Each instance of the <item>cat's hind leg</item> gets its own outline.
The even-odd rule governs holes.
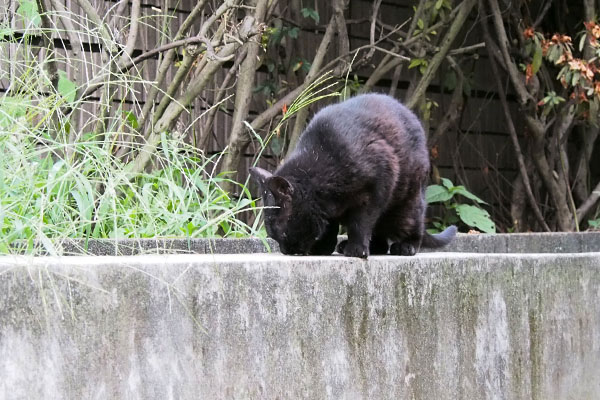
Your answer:
[[[389,208],[379,220],[376,228],[376,232],[381,235],[387,236],[391,239],[392,243],[390,247],[390,255],[413,256],[419,251],[424,233],[424,224],[425,204],[420,196],[415,196],[412,201],[406,201],[394,205]]]
[[[418,244],[416,241],[406,241],[394,242],[390,247],[390,255],[411,256],[415,255],[419,247],[420,239]]]

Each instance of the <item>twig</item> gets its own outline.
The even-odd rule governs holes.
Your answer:
[[[600,198],[600,183],[598,183],[591,193],[589,197],[585,200],[583,204],[580,205],[576,212],[579,221],[580,223],[583,219],[590,211],[596,204]]]
[[[538,16],[533,24],[534,29],[535,28],[539,26],[543,20],[545,16],[550,9],[552,5],[552,1],[545,1],[544,7]]]
[[[374,51],[376,50],[390,55],[391,56],[399,59],[402,61],[408,61],[412,60],[410,58],[403,55],[386,49],[378,46],[372,45],[374,46],[368,46]]]
[[[495,79],[505,118],[518,162],[520,176],[523,182],[529,203],[539,223],[546,231],[550,232],[551,230],[545,221],[536,201],[532,191],[522,151],[518,139],[516,131],[508,105],[504,88],[501,82],[497,65],[492,53],[492,48],[489,44],[491,40],[490,34],[485,19],[480,22],[484,30],[485,42],[488,44],[487,48],[490,55],[489,59],[492,70],[492,74]]]
[[[370,43],[372,47],[365,57],[367,59],[371,59],[374,53],[375,49],[375,30],[377,19],[377,17],[382,0],[376,0],[373,4],[373,9],[371,17],[371,22],[369,36]]]
[[[451,56],[461,55],[464,54],[474,52],[480,49],[485,48],[485,42],[481,42],[473,45],[451,50],[447,53]]]
[[[71,52],[74,59],[80,58],[80,53],[82,50],[82,46],[81,42],[79,38],[76,34],[76,30],[73,24],[71,19],[67,17],[68,11],[64,7],[62,2],[58,0],[51,0],[52,4],[58,15],[60,21],[64,28],[66,34],[69,39],[71,46]]]

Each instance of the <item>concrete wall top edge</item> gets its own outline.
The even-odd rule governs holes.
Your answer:
[[[39,242],[36,247],[44,253],[63,255],[67,256],[90,255],[103,256],[107,255],[120,256],[147,254],[217,254],[278,253],[278,244],[272,239],[263,240],[256,238],[226,239],[222,238],[153,238],[147,239],[91,240],[87,242],[81,239],[69,239],[53,242],[54,251],[43,250],[45,245]],[[543,233],[491,234],[459,234],[449,245],[442,249],[421,249],[421,252],[491,253],[573,253],[600,252],[600,232],[569,233],[565,232]],[[17,245],[15,253],[20,252]],[[341,235],[338,240],[345,239]]]

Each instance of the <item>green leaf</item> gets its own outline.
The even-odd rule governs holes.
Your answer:
[[[445,88],[449,91],[454,91],[457,85],[457,78],[456,74],[453,70],[449,70],[447,74],[445,75],[443,84]]]
[[[475,201],[482,204],[487,204],[487,203],[472,193],[467,190],[464,186],[459,186],[454,188],[453,188],[452,192],[455,194],[459,194],[467,198]]]
[[[13,36],[15,31],[12,29],[8,27],[3,27],[1,28],[0,29],[0,40],[2,40],[6,37],[10,37],[9,38]]]
[[[446,201],[452,198],[453,194],[448,191],[448,189],[443,186],[439,185],[431,185],[427,187],[425,194],[426,201],[427,203],[442,202]]]
[[[561,52],[560,48],[557,46],[551,46],[547,56],[548,60],[554,63],[560,58]]]
[[[38,237],[44,248],[45,248],[49,255],[53,256],[57,256],[58,252],[56,248],[52,242],[48,237],[43,231],[39,231]]]
[[[579,51],[582,52],[584,48],[587,37],[587,34],[583,34],[581,37],[579,44]]]
[[[421,65],[424,61],[425,60],[417,58],[412,60],[411,61],[409,65],[408,69],[411,69]]]
[[[18,118],[22,117],[26,115],[27,109],[31,104],[30,100],[26,98],[15,97],[6,95],[0,98],[0,126],[8,127],[14,124],[14,120]]]
[[[283,137],[275,136],[273,136],[269,143],[271,150],[275,156],[281,156],[283,152],[284,148],[285,140],[284,142]]]
[[[541,46],[537,43],[536,44],[535,51],[533,56],[532,65],[533,74],[535,75],[539,70],[541,66],[542,60],[542,50]]]
[[[277,28],[267,28],[267,32],[269,36],[267,41],[271,44],[276,44],[280,42],[283,37],[284,33],[283,29]]]
[[[293,27],[295,28],[292,28],[287,31],[287,35],[292,38],[295,39],[299,38],[298,37],[299,31],[300,31],[298,27]]]
[[[20,5],[17,10],[17,14],[25,20],[27,25],[31,24],[36,27],[39,27],[41,24],[41,18],[39,14],[36,1],[32,0],[19,0]]]
[[[572,76],[572,80],[571,84],[572,86],[576,86],[579,82],[580,74],[578,72],[574,72]]]
[[[316,22],[314,23],[319,23],[320,17],[319,18],[319,14],[315,9],[309,8],[304,8],[300,10],[304,18],[311,18]]]
[[[139,124],[137,119],[134,113],[130,111],[128,111],[124,113],[125,118],[128,123],[133,129],[137,129],[139,128]]]
[[[74,101],[76,95],[77,87],[74,82],[68,79],[67,75],[65,71],[60,70],[59,73],[58,87],[57,88],[59,94],[69,103]]]
[[[92,218],[92,214],[94,203],[94,192],[90,183],[83,175],[77,174],[75,182],[76,187],[72,190],[71,189],[71,194],[75,200],[80,214],[80,218],[86,222],[91,222]]]
[[[303,59],[302,68],[307,74],[310,70],[312,64],[307,60],[305,59]]]
[[[443,186],[450,190],[454,188],[454,185],[451,180],[450,180],[446,178],[441,178],[441,179]]]
[[[456,210],[461,220],[468,226],[477,228],[481,231],[487,233],[495,233],[496,231],[495,223],[491,219],[487,211],[481,208],[474,206],[461,204],[456,207]]]

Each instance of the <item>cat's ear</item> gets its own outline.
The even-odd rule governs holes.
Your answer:
[[[282,200],[291,200],[292,195],[294,190],[290,182],[284,178],[280,176],[272,176],[266,180],[267,187],[277,199]]]
[[[271,174],[271,173],[261,168],[257,167],[254,167],[249,169],[250,176],[258,183],[261,188],[265,187],[265,182],[274,175]]]

